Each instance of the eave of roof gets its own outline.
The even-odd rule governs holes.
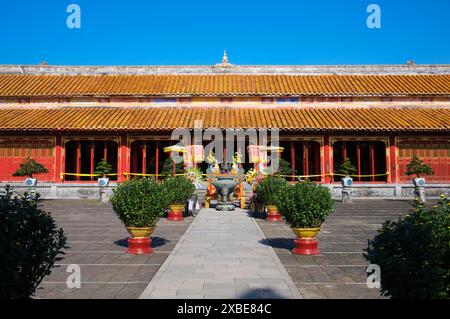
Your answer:
[[[177,128],[193,129],[195,120],[201,120],[203,129],[241,129],[278,128],[283,131],[308,132],[435,132],[446,133],[450,132],[450,109],[446,108],[333,108],[326,109],[300,108],[259,109],[255,108],[161,108],[82,108],[72,107],[53,109],[0,109],[0,132],[61,131],[94,132],[143,131],[171,131]]]

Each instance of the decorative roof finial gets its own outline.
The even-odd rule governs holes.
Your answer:
[[[227,54],[225,49],[223,55],[222,60],[222,64],[226,65],[230,63],[229,62],[228,59]]]

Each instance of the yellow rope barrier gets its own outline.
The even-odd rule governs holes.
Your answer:
[[[165,176],[186,176],[188,173],[167,174],[163,174],[131,173],[126,172],[124,173],[116,173],[106,174],[106,176],[117,176],[121,175],[130,176],[156,177]],[[282,175],[274,174],[281,177],[294,178],[309,178],[313,177],[336,176],[341,176],[343,177],[348,175],[336,173],[329,173],[327,174],[303,175]],[[84,177],[99,177],[102,175],[96,174],[72,173],[66,173],[64,172],[60,174],[61,180],[63,179],[65,175],[69,176]],[[362,178],[363,177],[373,177],[386,176],[390,174],[387,172],[383,174],[365,175],[350,175],[350,177]],[[213,177],[234,176],[239,176],[236,174],[200,174],[203,176]]]

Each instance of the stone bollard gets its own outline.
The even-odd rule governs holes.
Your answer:
[[[109,182],[109,178],[100,178],[98,179],[99,193],[99,200],[105,203],[106,202],[108,202],[107,190],[106,186],[108,186]]]
[[[99,190],[99,199],[100,201],[105,203],[109,201],[108,200],[107,189],[104,187],[100,187]]]
[[[425,179],[423,178],[416,178],[413,180],[414,186],[414,193],[415,197],[419,198],[419,202],[422,203],[426,203],[425,188]]]
[[[342,187],[343,185],[342,192],[342,202],[345,203],[351,203],[352,201],[352,187],[353,181],[351,177],[347,176],[342,178]]]
[[[342,192],[342,202],[345,203],[351,203],[352,201],[352,188],[350,187],[343,187]]]

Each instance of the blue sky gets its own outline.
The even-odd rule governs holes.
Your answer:
[[[237,64],[379,64],[404,63],[408,60],[413,60],[417,63],[450,63],[450,0],[346,0],[271,0],[220,0],[129,0],[125,1],[99,0],[2,0],[0,4],[0,64],[34,64],[45,61],[53,65],[139,65],[212,64],[219,62],[224,48],[228,50],[230,62]],[[66,25],[66,7],[73,2],[81,7],[81,29],[69,29]],[[374,2],[381,7],[381,29],[369,29],[366,25],[366,7]]]

